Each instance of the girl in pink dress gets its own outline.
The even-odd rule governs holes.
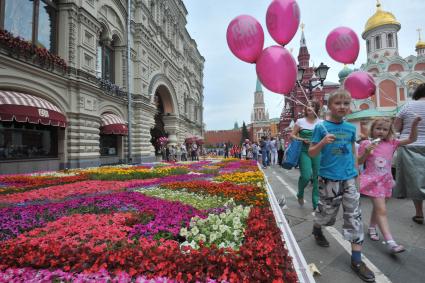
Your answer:
[[[370,197],[373,204],[373,208],[368,233],[371,240],[378,241],[379,237],[377,231],[377,226],[379,226],[390,252],[394,254],[402,252],[406,249],[394,241],[389,228],[386,209],[386,200],[391,197],[394,184],[393,178],[391,172],[391,167],[393,155],[396,149],[400,146],[406,145],[415,142],[417,138],[417,126],[422,118],[418,117],[412,123],[411,132],[408,138],[402,140],[394,139],[394,134],[392,126],[392,120],[387,118],[378,118],[371,124],[370,135],[372,141],[368,140],[362,141],[359,148],[358,157],[358,163],[361,164],[365,163],[365,169],[360,176],[360,193]]]

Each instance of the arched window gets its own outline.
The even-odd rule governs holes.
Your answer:
[[[57,14],[56,1],[46,0],[0,0],[0,28],[4,29],[12,33],[13,35],[22,37],[26,40],[31,41],[37,46],[45,48],[51,52],[55,53],[56,51]]]
[[[391,33],[387,35],[387,46],[390,47],[394,47],[394,37],[392,33]]]
[[[115,41],[111,41],[107,39],[106,29],[104,28],[101,34],[97,49],[97,62],[96,71],[97,77],[102,79],[107,80],[113,83],[115,82],[114,77],[114,45]]]
[[[377,49],[381,49],[381,36],[379,35],[375,37],[375,48]]]
[[[366,42],[367,48],[367,53],[370,53],[371,49],[370,46],[370,42],[369,38]]]

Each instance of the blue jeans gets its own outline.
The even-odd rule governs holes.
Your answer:
[[[269,151],[265,150],[263,150],[262,153],[262,163],[265,168],[269,163]]]

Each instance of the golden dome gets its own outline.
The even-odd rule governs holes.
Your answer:
[[[418,41],[416,45],[416,49],[425,49],[425,42],[423,41]]]
[[[400,28],[401,26],[394,15],[390,12],[389,12],[382,10],[381,5],[378,0],[377,6],[376,4],[377,10],[374,15],[369,18],[365,26],[365,31],[364,29],[363,35],[367,32],[377,27],[390,24],[396,25]]]
[[[424,49],[425,47],[425,43],[423,40],[422,42],[421,35],[421,29],[419,28],[417,29],[419,36],[419,37],[418,41],[416,45],[416,50],[420,49]]]

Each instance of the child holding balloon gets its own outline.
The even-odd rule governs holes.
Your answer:
[[[321,227],[333,225],[336,220],[337,213],[342,203],[344,214],[343,235],[345,239],[351,242],[352,251],[351,262],[351,267],[362,280],[369,282],[374,282],[375,278],[374,274],[361,259],[362,244],[364,239],[364,233],[359,200],[360,196],[357,187],[357,177],[358,177],[355,146],[356,136],[356,127],[343,119],[347,115],[350,108],[351,98],[350,94],[344,90],[339,90],[330,95],[328,101],[328,107],[331,113],[326,120],[315,126],[311,143],[309,150],[309,155],[313,157],[321,153],[320,167],[319,172],[319,201],[314,220],[313,234],[318,245],[324,247],[328,247],[329,243],[323,234]]]
[[[394,152],[398,147],[410,144],[417,140],[417,128],[421,118],[418,116],[413,120],[409,137],[405,139],[399,140],[394,138],[393,124],[391,119],[385,118],[380,118],[373,121],[370,130],[370,137],[374,141],[366,140],[360,143],[358,163],[361,164],[366,163],[366,168],[360,177],[360,193],[370,197],[373,204],[373,208],[368,233],[371,240],[375,241],[379,241],[379,237],[377,231],[377,226],[379,226],[389,250],[393,254],[399,253],[405,251],[405,248],[394,241],[389,228],[386,209],[386,200],[391,197],[394,184],[391,172],[391,166]]]

